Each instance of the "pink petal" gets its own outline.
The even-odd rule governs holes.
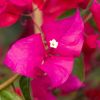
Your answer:
[[[84,9],[86,9],[87,6],[91,0],[83,0],[83,1],[79,3],[79,6]]]
[[[50,77],[52,84],[53,87],[56,87],[64,83],[68,78],[71,72],[72,72],[74,59],[71,57],[65,57],[53,56],[51,57],[47,59],[46,58],[46,62],[45,60],[44,63],[41,67],[42,70],[46,73],[48,73],[46,74]]]
[[[35,75],[35,70],[41,63],[44,56],[44,48],[40,34],[36,35],[32,35],[30,36],[17,41],[13,46],[12,44],[12,46],[8,52],[5,59],[5,64],[11,69],[15,72],[20,73],[18,74],[24,75],[29,77],[33,77],[34,73]]]
[[[83,84],[78,78],[77,76],[70,75],[68,79],[64,84],[60,86],[61,92],[64,94],[71,92],[72,92],[79,89]]]
[[[32,3],[32,0],[10,0],[10,2],[18,6],[25,6]]]
[[[34,3],[41,9],[42,8],[44,4],[44,0],[33,0]]]
[[[85,40],[84,43],[83,48],[82,52],[83,50],[84,58],[84,62],[85,72],[87,75],[90,71],[92,67],[91,64],[91,58],[93,54],[96,50],[97,45],[97,41],[98,35],[96,34],[90,34],[92,35],[88,35]]]
[[[16,89],[15,87],[15,92],[18,96],[22,96],[22,93],[20,88],[18,86]]]
[[[97,41],[99,37],[99,35],[91,25],[91,24],[87,22],[86,24],[85,22],[85,35],[86,35],[84,40],[84,44],[83,48],[85,52],[88,52],[86,53],[90,56],[91,51],[94,49],[96,49],[97,45]],[[88,49],[88,50],[87,51],[87,49]],[[93,52],[92,51],[92,53],[93,53]]]
[[[56,100],[55,95],[54,97],[50,89],[51,87],[50,82],[48,78],[49,77],[43,76],[45,77],[39,77],[35,79],[34,78],[31,82],[32,92],[33,98],[35,98],[37,100]]]
[[[87,21],[84,25],[84,30],[86,35],[92,35],[96,33],[94,27],[88,22]]]
[[[92,34],[94,35],[89,35],[86,42],[88,43],[86,44],[90,47],[88,48],[96,48],[97,46],[97,40],[99,36],[96,34]]]
[[[19,15],[16,15],[5,13],[1,15],[0,16],[0,26],[1,28],[10,26],[16,23],[19,18]]]
[[[62,19],[63,20],[58,20],[47,22],[44,23],[42,27],[44,33],[50,50],[51,49],[53,50],[51,51],[55,54],[59,54],[65,56],[79,56],[82,48],[83,42],[83,35],[84,25],[81,17],[79,13],[79,11],[77,11],[75,15],[68,18]],[[58,47],[56,49],[50,48],[50,41],[52,40],[55,39],[58,43]]]
[[[100,40],[98,40],[97,43],[97,47],[100,48]]]
[[[85,71],[86,75],[89,74],[90,71],[92,67],[91,64],[91,58],[96,50],[97,44],[97,40],[99,36],[98,37],[98,33],[96,33],[94,28],[92,27],[90,23],[85,23],[85,32],[86,36],[84,40],[83,48],[84,58],[84,63]]]
[[[99,30],[100,30],[100,3],[98,2],[96,1],[98,0],[94,0],[94,2],[91,8],[92,13],[95,21]]]
[[[43,13],[45,18],[43,19],[46,20],[46,18],[49,19],[47,18],[51,19],[55,19],[56,18],[67,10],[75,8],[77,8],[79,3],[83,2],[83,0],[46,0],[45,4],[44,2]]]
[[[6,0],[0,0],[0,14],[5,11],[7,4]]]
[[[22,11],[17,7],[12,4],[8,2],[7,2],[5,10],[0,14],[0,27],[7,27],[17,22],[20,16]]]

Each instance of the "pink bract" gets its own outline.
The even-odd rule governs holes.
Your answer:
[[[44,73],[48,75],[51,81],[52,87],[57,87],[66,82],[70,75],[73,69],[74,57],[79,56],[83,43],[83,31],[84,27],[82,19],[78,10],[77,10],[76,14],[70,17],[59,21],[59,20],[56,21],[46,22],[43,24],[43,28],[44,34],[46,37],[46,38],[49,48],[50,53],[49,51],[45,56],[46,51],[43,44],[42,39],[40,35],[32,35],[26,38],[20,40],[15,43],[8,52],[6,56],[5,63],[10,68],[15,72],[19,73],[26,76],[31,77],[33,78],[36,74],[36,70],[37,71],[39,67]],[[49,41],[53,39],[55,39],[58,43],[58,47],[54,49],[49,47]]]
[[[43,62],[45,63],[41,66],[41,68],[45,73],[48,73],[46,74],[50,77],[52,86],[55,87],[56,87],[64,83],[68,78],[72,71],[73,67],[74,59],[71,57],[66,57],[52,56],[53,57],[48,57],[50,58],[46,59],[47,60]]]
[[[91,35],[95,34],[95,31],[92,25],[88,22],[87,21],[84,25],[84,30],[87,35]]]
[[[45,2],[43,1],[45,0],[33,0],[34,4],[35,3],[41,10]]]
[[[16,23],[19,18],[19,16],[9,14],[5,13],[6,14],[0,15],[0,27],[6,27],[11,26],[11,25]]]
[[[97,43],[97,47],[100,48],[100,40],[98,40]]]
[[[3,13],[0,13],[0,27],[6,27],[10,26],[18,21],[18,20],[20,16],[22,11],[17,7],[12,4],[8,2],[7,2],[5,6],[7,7],[1,12]],[[0,10],[1,10],[1,9],[0,8]]]
[[[91,48],[96,48],[97,46],[98,35],[96,34],[88,36],[87,41],[86,41],[88,46]]]
[[[49,22],[49,21],[44,23],[42,26],[43,31],[45,35],[49,48],[54,54],[58,54],[64,56],[78,56],[80,55],[83,43],[83,39],[84,25],[83,21],[80,15],[79,11],[78,10],[75,14],[75,15],[72,16],[64,19],[58,20],[54,20]],[[50,48],[50,41],[52,40],[55,39],[58,43],[58,47],[56,49]]]
[[[0,0],[0,14],[5,11],[7,4],[6,0]]]
[[[18,6],[25,6],[32,3],[32,0],[10,0],[10,2]]]
[[[95,21],[100,32],[100,3],[96,0],[94,0],[94,2],[92,6],[91,7],[91,11],[93,15]]]
[[[99,34],[96,32],[95,31],[93,27],[90,23],[86,22],[88,23],[85,23],[85,37],[83,47],[83,52],[84,56],[83,54],[84,58],[84,65],[86,74],[88,74],[91,69],[91,60],[92,56],[96,50],[97,46],[97,41],[99,37]]]
[[[24,38],[18,41],[13,45],[12,46],[10,50],[8,52],[6,56],[5,61],[4,63],[11,69],[15,72],[19,73],[19,74],[27,76],[33,78],[34,75],[37,67],[41,65],[44,55],[45,51],[44,53],[44,48],[40,34],[36,35],[32,35],[26,38]]]
[[[49,20],[47,19],[51,20],[49,19],[54,19],[61,15],[63,13],[67,10],[75,8],[78,8],[78,4],[83,2],[83,0],[46,0],[46,3],[45,1],[42,11],[43,9],[44,19],[45,20]]]
[[[34,98],[34,99],[39,100],[56,100],[56,98],[52,93],[51,88],[52,90],[49,78],[47,76],[43,76],[41,77],[36,78],[31,81],[32,93],[32,94]]]
[[[42,76],[40,77],[35,78],[31,81],[32,93],[32,94],[35,100],[57,100],[57,98],[53,95],[52,91],[53,93],[52,89],[53,90],[50,80],[48,76]],[[70,75],[70,76],[66,82],[57,88],[61,91],[58,92],[62,93],[59,95],[63,95],[74,91],[79,89],[79,88],[83,86],[83,84],[78,78],[78,77],[74,75]]]
[[[70,75],[68,79],[64,84],[59,87],[61,89],[61,93],[64,94],[72,92],[79,89],[79,88],[83,86],[83,83],[79,80],[77,76],[74,75]]]

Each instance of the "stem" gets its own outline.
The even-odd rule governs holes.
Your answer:
[[[39,34],[40,32],[43,33],[41,29],[36,22],[35,23],[33,16],[32,18],[33,22],[35,26],[34,31],[35,29],[35,34],[38,30]]]
[[[88,20],[92,18],[92,13],[88,14],[88,15],[84,20],[84,22],[85,24]]]
[[[85,23],[91,19],[92,17],[92,13],[89,13],[87,17],[84,19],[84,23]],[[85,32],[84,35],[85,37],[89,37],[88,36]]]
[[[86,9],[82,11],[81,15],[84,16],[89,10],[94,1],[95,0],[91,0],[88,5]]]
[[[44,47],[46,48],[45,44],[46,46],[45,37],[43,33],[43,32],[40,27],[41,27],[43,19],[42,16],[43,18],[42,13],[36,6],[37,10],[34,12],[33,13],[31,16],[32,19],[34,24],[34,30],[35,34],[40,33],[41,33],[41,36],[44,43]],[[33,5],[33,9],[35,7],[34,3]]]
[[[35,33],[40,33],[41,32],[42,34],[42,31],[40,27],[42,23],[42,12],[38,9],[37,6],[33,4],[33,11],[34,9],[35,8],[37,8],[37,9],[35,12],[33,12],[32,17],[31,15],[34,25],[35,25],[34,28]]]
[[[4,89],[13,83],[19,76],[19,74],[16,74],[14,75],[6,81],[4,83],[0,84],[0,90],[3,90]]]

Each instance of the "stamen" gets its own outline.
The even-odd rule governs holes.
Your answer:
[[[53,40],[50,40],[50,47],[53,48],[57,48],[58,47],[58,43],[55,39],[51,39]]]

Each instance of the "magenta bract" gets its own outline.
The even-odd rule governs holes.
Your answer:
[[[0,14],[5,11],[7,4],[6,0],[0,0]]]
[[[0,7],[0,13],[1,11],[0,16],[0,27],[6,27],[10,26],[18,21],[18,20],[20,16],[22,11],[17,7],[9,2],[5,2],[7,3],[4,5],[6,7],[2,8],[2,11]]]
[[[61,89],[61,93],[64,94],[69,93],[73,91],[77,90],[84,85],[83,84],[80,80],[79,80],[77,76],[73,75],[70,75],[68,79],[64,84],[59,87]]]
[[[52,93],[51,89],[52,89],[49,78],[46,76],[41,76],[43,77],[39,77],[32,80],[31,83],[32,90],[32,94],[34,98],[34,99],[39,100],[56,100],[56,98]]]
[[[49,77],[47,76],[42,76],[37,78],[36,78],[31,81],[32,93],[32,94],[34,98],[34,99],[39,100],[56,100],[58,99],[54,96],[53,91],[53,90]],[[83,83],[77,78],[78,77],[74,75],[70,75],[70,76],[66,82],[58,87],[59,91],[60,94],[58,95],[62,95],[67,94],[74,91],[79,89],[79,88],[83,86]]]
[[[100,3],[96,0],[94,0],[94,2],[92,6],[91,7],[91,11],[93,15],[95,21],[100,32]]]
[[[63,56],[79,56],[82,48],[83,43],[83,39],[84,25],[81,17],[79,11],[77,11],[76,14],[70,17],[64,19],[51,21],[49,22],[45,22],[42,26],[43,31],[45,35],[49,48],[54,54],[59,54]],[[50,41],[52,40],[55,39],[58,43],[58,47],[55,49],[51,48],[50,45]]]
[[[38,33],[38,35],[32,35],[26,38],[24,38],[16,42],[11,48],[8,52],[5,59],[5,64],[11,69],[15,72],[19,73],[19,74],[27,76],[33,78],[34,74],[36,70],[35,69],[39,66],[41,65],[44,55],[45,51],[44,53],[44,48],[41,37]]]
[[[32,3],[32,0],[11,0],[9,1],[18,6],[25,6]]]
[[[59,16],[67,10],[73,9],[74,8],[78,8],[78,4],[83,2],[83,0],[46,0],[46,3],[45,1],[42,11],[43,9],[44,20],[48,20],[57,18]]]
[[[20,40],[15,43],[8,52],[6,56],[5,63],[10,68],[15,72],[16,72],[29,77],[35,77],[37,71],[39,67],[44,73],[48,75],[51,81],[52,87],[57,87],[64,83],[69,77],[73,69],[74,57],[79,56],[82,48],[83,42],[83,32],[84,26],[80,14],[78,10],[75,15],[68,18],[63,19],[65,20],[47,22],[47,23],[45,22],[42,27],[49,47],[46,51],[44,48],[44,47],[42,39],[40,35],[32,35],[26,38]],[[51,42],[53,43],[50,43]],[[52,48],[53,47],[55,48]]]
[[[97,47],[100,48],[100,40],[98,40],[97,43]]]
[[[64,83],[68,78],[71,73],[73,68],[74,60],[72,57],[65,57],[53,56],[51,57],[50,57],[47,59],[46,60],[42,66],[41,67],[42,70],[46,73],[48,73],[46,74],[50,77],[52,86],[55,87],[56,87]]]

